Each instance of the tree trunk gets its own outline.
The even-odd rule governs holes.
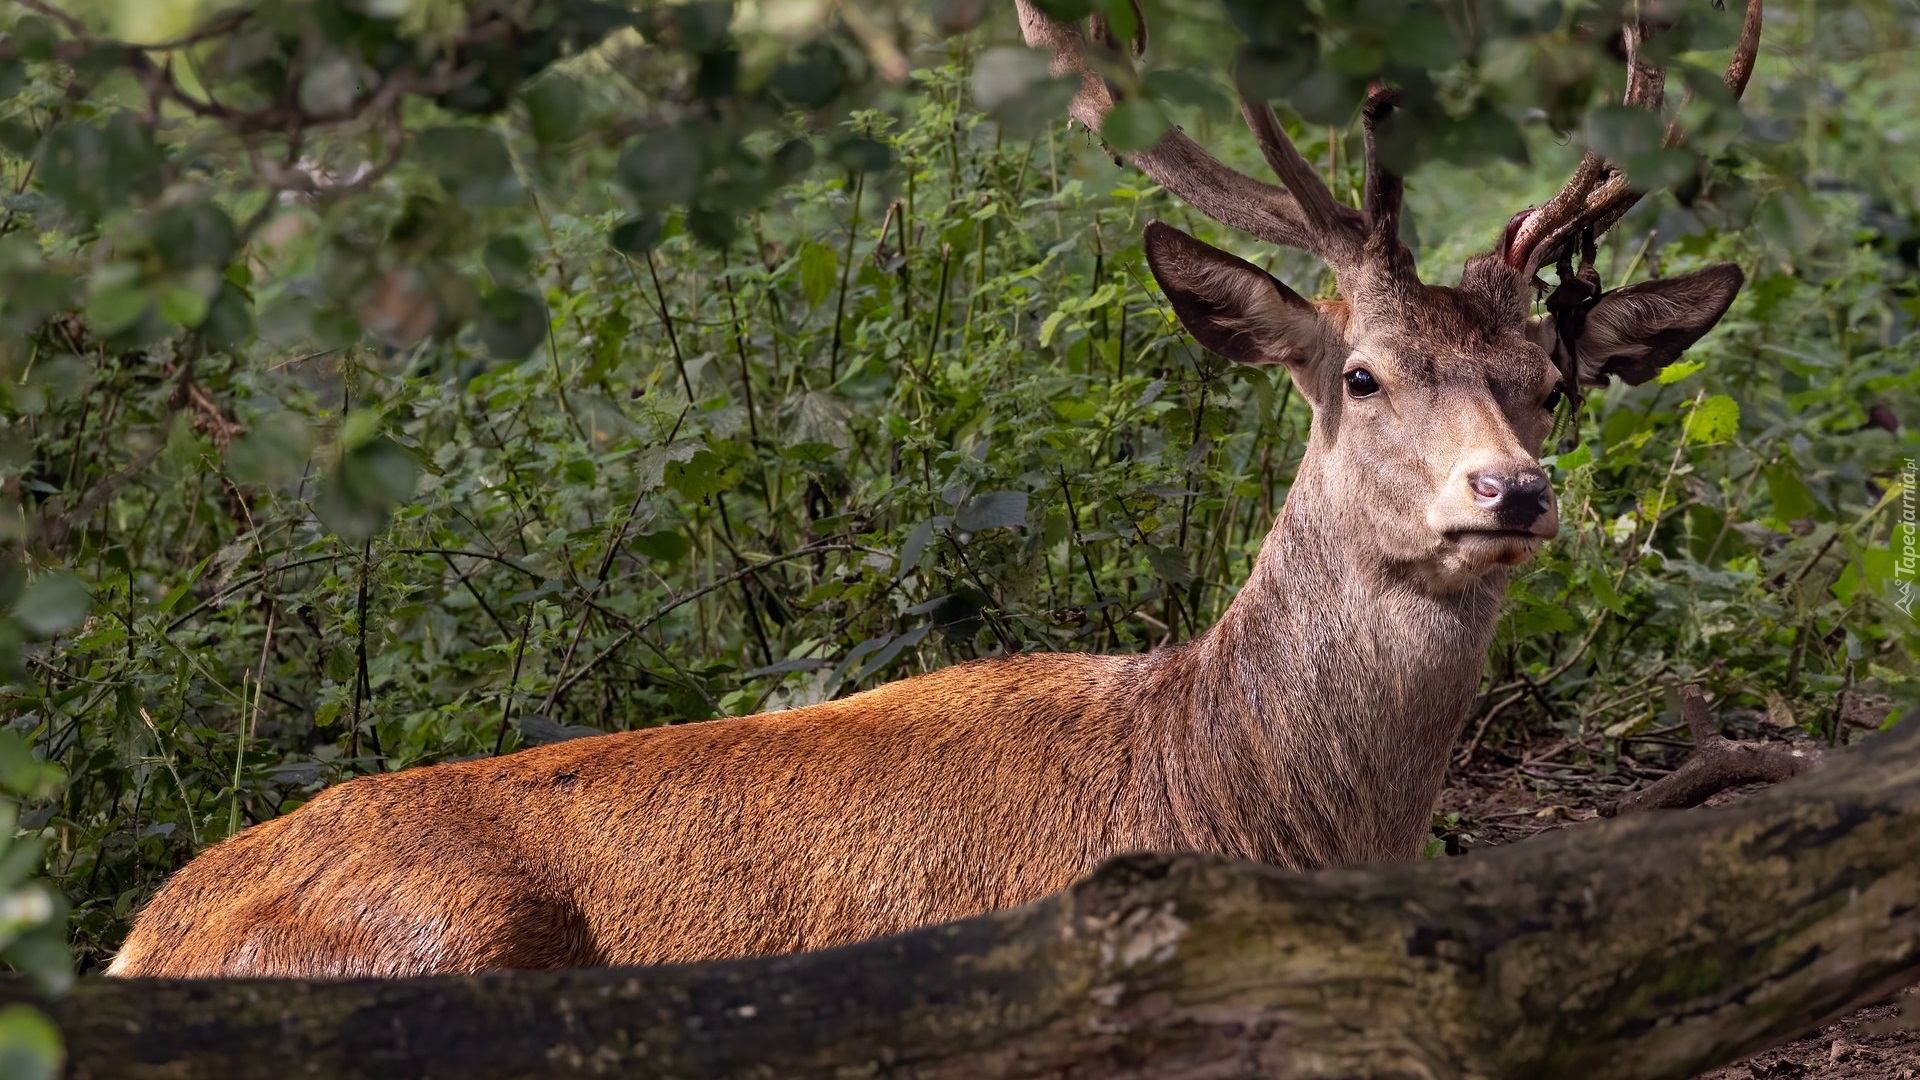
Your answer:
[[[1377,1078],[1682,1078],[1781,1041],[1920,979],[1920,723],[1912,719],[1865,750],[1839,753],[1827,768],[1726,809],[1640,814],[1565,830],[1472,857],[1302,875],[1203,855],[1139,855],[1116,860],[1070,890],[1026,907],[825,952],[695,965],[369,981],[87,981],[49,1009],[67,1034],[72,1079],[156,1077],[284,1080],[288,1077],[904,1077]],[[28,997],[24,983],[0,983],[0,1001]]]

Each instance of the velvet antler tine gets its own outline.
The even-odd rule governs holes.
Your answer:
[[[1349,211],[1339,205],[1318,172],[1307,162],[1287,135],[1270,104],[1250,98],[1243,91],[1239,96],[1239,103],[1245,121],[1269,167],[1298,203],[1307,226],[1319,233],[1332,233],[1341,230]]]
[[[1176,127],[1149,148],[1119,155],[1208,217],[1272,243],[1301,248],[1326,257],[1324,236],[1309,227],[1296,197],[1286,189],[1257,180],[1223,164]],[[1054,21],[1025,0],[1018,0],[1017,11],[1026,44],[1049,51],[1056,74],[1080,74],[1083,80],[1069,108],[1071,117],[1096,133],[1115,103],[1114,93],[1100,73],[1088,65],[1088,38],[1081,26]],[[1144,19],[1139,19],[1134,44],[1145,45]],[[1121,63],[1124,57],[1114,56],[1112,62]]]

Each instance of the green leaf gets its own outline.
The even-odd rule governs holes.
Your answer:
[[[1843,604],[1851,604],[1855,593],[1862,583],[1860,563],[1856,560],[1848,562],[1829,588],[1830,593]]]
[[[1657,374],[1656,383],[1660,385],[1669,385],[1679,382],[1704,369],[1706,365],[1700,361],[1679,360],[1666,366]]]
[[[1038,338],[1041,347],[1047,347],[1063,322],[1070,315],[1065,309],[1057,309],[1049,314],[1040,327]]]
[[[1773,518],[1782,523],[1813,518],[1818,511],[1818,502],[1792,466],[1784,462],[1767,466],[1763,472],[1773,507]]]
[[[1591,595],[1604,607],[1615,615],[1624,615],[1627,610],[1626,599],[1615,589],[1610,570],[1603,564],[1597,564],[1586,577],[1586,586]]]
[[[664,474],[666,483],[686,498],[693,501],[701,501],[714,494],[730,489],[739,481],[739,470],[719,455],[703,448],[698,450],[685,462],[668,462]]]
[[[1213,80],[1197,72],[1175,68],[1155,68],[1147,73],[1143,80],[1144,88],[1155,98],[1177,104],[1213,111],[1224,111],[1228,100]]]
[[[25,799],[45,798],[57,793],[66,777],[59,765],[37,758],[27,740],[14,731],[0,730],[0,794]],[[13,820],[4,819],[5,828],[0,833],[0,851],[5,851],[9,841],[13,840]],[[4,941],[6,923],[0,921],[0,941]],[[0,892],[15,882],[0,881]],[[16,807],[9,803],[4,809],[10,813]]]
[[[985,51],[976,63],[972,90],[976,104],[988,112],[1006,134],[1019,138],[1032,138],[1042,136],[1049,126],[1067,113],[1079,80],[1069,76],[1054,76],[1044,55],[1033,50],[1004,47]]]
[[[513,289],[496,289],[486,300],[477,326],[480,338],[494,357],[505,360],[519,360],[530,356],[546,339],[549,319],[546,307],[538,297]]]
[[[886,144],[871,138],[857,136],[840,141],[833,149],[834,159],[847,169],[854,172],[883,173],[892,165],[893,152]]]
[[[1587,122],[1587,141],[1592,148],[1604,157],[1617,162],[1660,148],[1664,139],[1665,122],[1658,114],[1626,105],[1606,105],[1592,111]]]
[[[1569,472],[1589,464],[1593,461],[1593,456],[1591,446],[1584,443],[1572,451],[1558,456],[1554,463],[1559,469]]]
[[[616,173],[621,183],[644,203],[655,206],[684,205],[692,200],[705,174],[704,156],[698,139],[690,131],[676,127],[656,132],[630,142],[617,161]]]
[[[131,326],[141,318],[149,306],[149,293],[142,283],[134,281],[97,288],[88,297],[83,314],[89,328],[96,336],[109,337]]]
[[[641,534],[632,538],[630,545],[634,550],[653,560],[672,563],[682,558],[691,551],[691,543],[679,532],[672,529],[656,532]]]
[[[657,244],[663,235],[663,221],[657,213],[647,213],[624,221],[616,225],[610,233],[609,241],[615,249],[632,256],[643,256]]]
[[[1691,444],[1710,444],[1730,440],[1737,431],[1740,417],[1739,405],[1731,398],[1725,395],[1715,395],[1702,401],[1691,413],[1687,428],[1687,441]]]
[[[0,275],[11,275],[39,270],[46,263],[35,239],[18,232],[9,234],[0,235]]]
[[[984,624],[980,614],[994,606],[992,600],[977,588],[962,585],[953,592],[928,607],[933,623],[943,634],[956,641],[970,640]]]
[[[1531,593],[1519,592],[1505,619],[1507,633],[1515,639],[1523,639],[1570,631],[1575,628],[1575,620],[1564,604],[1548,602]]]
[[[987,12],[989,6],[981,0],[933,0],[931,4],[934,24],[940,34],[950,36],[969,30],[978,24]]]
[[[1183,587],[1191,583],[1194,577],[1186,554],[1182,549],[1169,545],[1146,545],[1147,558],[1155,573],[1171,585]]]
[[[797,262],[797,269],[802,290],[810,305],[818,306],[830,295],[836,284],[838,268],[838,255],[834,250],[822,244],[807,240],[801,247]]]
[[[897,577],[903,578],[919,567],[921,559],[937,525],[937,519],[928,519],[920,522],[911,529],[902,544],[897,556]]]
[[[1386,29],[1386,57],[1396,64],[1410,68],[1436,70],[1447,68],[1460,59],[1460,49],[1444,12],[1438,5],[1409,4],[1400,10]]]
[[[815,160],[815,153],[811,145],[803,139],[790,139],[779,146],[768,158],[769,179],[778,184],[785,184],[796,180],[813,167]]]
[[[160,316],[169,322],[186,329],[192,329],[200,325],[208,313],[209,303],[205,296],[192,289],[184,288],[169,288],[162,294],[158,309]]]
[[[63,1051],[60,1033],[53,1023],[31,1006],[21,1004],[0,1008],[0,1075],[13,1080],[57,1080],[63,1064]]]
[[[249,343],[254,335],[253,305],[242,288],[226,282],[215,297],[198,329],[201,337],[215,350],[233,351]]]
[[[1034,86],[1051,78],[1050,59],[1044,51],[1020,46],[997,46],[982,50],[974,60],[972,90],[975,105],[990,112],[1018,100]]]
[[[33,157],[40,141],[40,135],[33,127],[18,120],[0,118],[0,149],[24,159]]]
[[[541,143],[551,145],[569,142],[581,135],[587,122],[585,95],[579,83],[565,74],[549,72],[528,86],[522,93],[534,138]]]
[[[317,117],[334,117],[343,115],[351,110],[363,87],[358,67],[350,58],[337,52],[326,52],[309,60],[304,68],[296,96],[301,110]]]
[[[309,426],[305,418],[289,412],[279,412],[262,417],[250,424],[248,433],[232,443],[227,452],[227,466],[235,481],[244,484],[275,487],[296,481],[304,474],[310,457],[312,442]],[[349,413],[349,420],[367,413]]]
[[[1064,397],[1052,399],[1049,403],[1051,409],[1058,416],[1072,423],[1086,423],[1098,417],[1099,409],[1097,403],[1077,398]]]
[[[847,81],[848,73],[838,50],[828,43],[815,40],[803,46],[773,72],[768,85],[793,108],[814,109],[825,106],[837,96]]]
[[[686,215],[687,232],[698,242],[714,251],[726,251],[731,247],[738,231],[737,220],[733,214],[710,206],[694,206]]]
[[[14,614],[23,627],[36,635],[49,636],[65,632],[80,625],[93,605],[93,598],[81,580],[68,572],[44,573],[30,581],[16,603]]]
[[[37,14],[28,14],[13,21],[9,35],[24,60],[39,62],[47,62],[54,59],[57,47],[64,37],[52,20]]]
[[[1125,152],[1144,150],[1153,146],[1165,135],[1171,125],[1165,114],[1157,104],[1150,101],[1135,100],[1121,102],[1113,108],[1101,125],[1101,135],[1116,151]]]
[[[157,195],[162,185],[162,158],[150,129],[132,112],[116,112],[102,124],[73,123],[55,129],[41,143],[34,174],[35,183],[86,217],[98,217],[133,200]]]
[[[483,254],[483,262],[497,284],[517,284],[526,280],[534,258],[533,253],[525,241],[516,235],[508,233],[493,236],[486,245]]]
[[[727,45],[729,28],[733,14],[733,4],[725,0],[695,0],[656,13],[653,21],[641,24],[651,41],[674,44],[688,52],[702,54],[718,51]]]
[[[238,240],[236,227],[226,211],[209,200],[196,200],[191,202],[168,205],[157,211],[147,224],[147,232],[155,251],[167,267],[180,270],[208,267],[223,271],[234,256]]]
[[[518,203],[523,196],[507,147],[498,134],[489,128],[462,126],[433,128],[421,133],[415,149],[422,163],[434,173],[448,193],[461,203],[472,206],[503,206]]]
[[[1636,187],[1650,189],[1679,185],[1692,176],[1694,165],[1691,153],[1664,147],[1665,121],[1659,114],[1624,105],[1608,105],[1595,110],[1588,116],[1587,141],[1595,151],[1623,168]]]
[[[1379,136],[1382,160],[1395,169],[1408,173],[1421,162],[1422,153],[1428,148],[1440,159],[1469,164],[1497,160],[1526,161],[1528,156],[1525,138],[1512,118],[1492,108],[1480,107],[1459,118],[1437,118],[1431,121],[1418,120],[1395,113],[1383,127]]]
[[[623,355],[632,325],[631,320],[624,312],[615,309],[606,313],[594,325],[592,331],[592,362],[583,376],[587,382],[596,382],[602,380]]]
[[[414,458],[390,438],[383,435],[343,454],[337,466],[322,480],[314,501],[314,511],[321,521],[343,539],[352,542],[364,541],[384,527],[394,507],[411,498],[420,467]]]
[[[348,413],[340,425],[337,438],[340,446],[348,450],[353,450],[366,446],[384,434],[386,424],[384,411],[376,407],[356,409]]]
[[[1348,123],[1364,99],[1369,78],[1343,71],[1328,66],[1313,69],[1293,87],[1288,100],[1302,119],[1311,124],[1326,126],[1342,126]]]
[[[213,556],[209,555],[196,564],[183,580],[168,592],[154,610],[155,615],[164,616],[171,612],[191,591],[212,560]]]

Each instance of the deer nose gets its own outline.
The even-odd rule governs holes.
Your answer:
[[[1520,469],[1477,471],[1467,477],[1476,506],[1494,513],[1503,526],[1520,529],[1528,528],[1552,507],[1552,495],[1546,472],[1538,467],[1524,467]]]

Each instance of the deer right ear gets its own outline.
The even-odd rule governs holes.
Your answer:
[[[1603,387],[1614,374],[1630,385],[1639,385],[1651,379],[1709,331],[1727,311],[1745,278],[1737,264],[1723,263],[1680,276],[1646,281],[1605,293],[1589,311],[1574,346],[1583,384]]]
[[[1182,324],[1202,346],[1230,360],[1250,364],[1302,364],[1323,351],[1331,330],[1315,306],[1248,261],[1199,241],[1171,226],[1153,220],[1144,227],[1144,246],[1149,267]]]

